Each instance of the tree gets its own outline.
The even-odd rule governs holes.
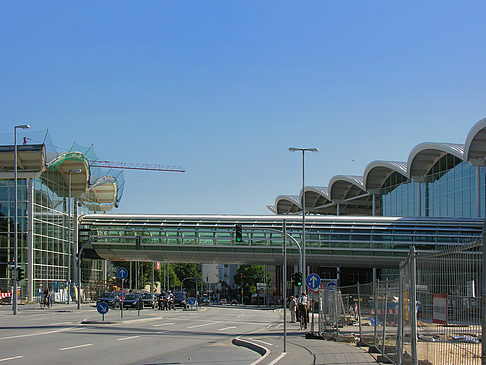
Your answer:
[[[257,282],[265,282],[265,267],[262,265],[241,265],[237,270],[237,272],[234,276],[235,283],[240,286],[243,290],[243,296],[247,298],[248,303],[251,295],[257,293]],[[270,277],[268,277],[268,284],[270,284]]]

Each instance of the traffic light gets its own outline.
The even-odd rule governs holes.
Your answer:
[[[296,272],[292,274],[292,279],[294,283],[295,286],[302,286],[302,273],[300,272]]]
[[[242,228],[241,224],[237,224],[235,225],[236,237],[236,242],[239,243],[243,242],[242,235]]]
[[[17,280],[20,281],[24,279],[24,269],[21,267],[17,267]]]

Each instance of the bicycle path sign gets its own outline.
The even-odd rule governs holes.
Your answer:
[[[316,274],[310,274],[306,279],[306,283],[307,287],[313,290],[314,290],[320,287],[321,281],[320,277]]]

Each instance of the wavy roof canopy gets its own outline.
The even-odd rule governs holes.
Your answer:
[[[47,168],[52,171],[58,171],[62,176],[67,188],[65,194],[69,196],[69,175],[71,175],[71,196],[74,197],[79,198],[85,194],[88,190],[90,173],[89,163],[85,156],[80,152],[66,152],[59,155],[47,164]],[[81,170],[80,173],[73,172],[69,173],[70,170]],[[60,196],[65,195],[60,192]]]
[[[475,124],[470,131],[466,139],[464,152],[464,156],[465,160],[469,162],[475,166],[486,166],[486,117]]]
[[[336,209],[335,204],[333,204],[329,196],[328,189],[327,187],[315,187],[307,186],[304,188],[305,200],[305,207],[306,211],[313,213],[324,214],[328,215],[332,214],[336,214]],[[303,193],[301,189],[300,196],[300,204],[302,207],[303,199]]]
[[[295,195],[281,195],[276,198],[275,203],[275,207],[277,214],[289,214],[296,213],[303,210],[302,209],[299,201],[299,197]]]
[[[391,174],[395,172],[407,178],[407,162],[381,161],[377,160],[370,163],[366,166],[363,177],[363,183],[365,191],[377,190],[381,188],[386,180]]]
[[[25,172],[36,173],[42,172],[45,168],[46,150],[44,145],[40,144],[34,145],[17,145],[17,171],[20,175]],[[12,173],[14,172],[15,158],[15,145],[7,145],[5,146],[0,146],[0,172]]]
[[[414,179],[420,179],[425,177],[438,160],[447,154],[450,154],[457,157],[462,160],[464,160],[464,145],[460,144],[439,143],[431,142],[426,142],[418,145],[412,150],[409,156],[407,164],[408,173],[408,177]]]

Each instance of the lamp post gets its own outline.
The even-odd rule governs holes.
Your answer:
[[[13,281],[13,298],[12,302],[13,308],[13,315],[17,315],[17,281],[18,253],[18,204],[18,189],[17,168],[18,170],[17,161],[17,129],[28,129],[31,127],[28,125],[18,125],[14,127],[14,180],[15,188],[14,201],[15,217],[14,240],[14,269],[15,275]]]
[[[67,276],[68,288],[67,303],[70,304],[70,292],[71,270],[71,216],[71,173],[81,173],[81,169],[70,169],[68,172],[68,228],[68,271]],[[78,296],[80,295],[78,287]]]
[[[305,160],[304,156],[306,151],[313,152],[318,152],[318,148],[300,148],[290,147],[289,150],[291,152],[302,151],[302,247],[303,251],[302,260],[303,279],[304,281],[307,275],[306,258],[306,249],[305,228],[305,191],[304,193],[305,185]]]

